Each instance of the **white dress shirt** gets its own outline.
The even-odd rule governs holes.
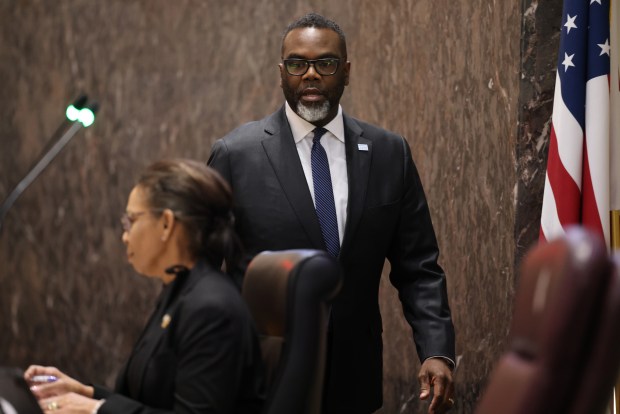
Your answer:
[[[327,155],[329,165],[335,204],[339,235],[341,246],[343,238],[347,215],[348,191],[348,182],[346,158],[344,126],[341,105],[335,118],[323,127],[328,131],[323,136],[320,141]],[[313,201],[315,201],[311,162],[311,152],[315,126],[298,116],[292,109],[287,102],[285,106],[286,115],[291,129],[301,163]]]

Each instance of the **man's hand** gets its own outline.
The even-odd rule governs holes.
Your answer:
[[[454,390],[452,372],[446,361],[441,358],[427,358],[422,365],[418,377],[420,385],[420,400],[426,400],[431,394],[431,386],[433,397],[428,412],[430,414],[442,414],[448,411],[453,406],[454,402],[452,398]]]

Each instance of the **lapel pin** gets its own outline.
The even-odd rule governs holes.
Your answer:
[[[369,149],[367,144],[358,144],[358,150],[361,151],[368,151]]]
[[[168,326],[171,320],[171,319],[170,315],[166,314],[165,314],[162,319],[161,324],[161,328],[166,329]]]

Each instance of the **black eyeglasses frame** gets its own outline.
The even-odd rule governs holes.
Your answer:
[[[306,74],[310,67],[312,65],[317,73],[322,76],[332,76],[338,71],[339,65],[341,59],[337,58],[306,59],[296,58],[291,58],[287,59],[283,59],[282,62],[287,73],[292,76],[302,76]],[[328,61],[335,61],[335,66],[334,70],[330,73],[322,73],[322,69],[315,64],[318,62],[325,62]],[[291,73],[288,64],[293,62],[302,63],[306,64],[305,70],[301,73]]]

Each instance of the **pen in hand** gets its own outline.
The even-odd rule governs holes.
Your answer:
[[[30,381],[34,383],[48,383],[57,381],[57,377],[52,375],[36,375],[32,377],[31,376]]]

